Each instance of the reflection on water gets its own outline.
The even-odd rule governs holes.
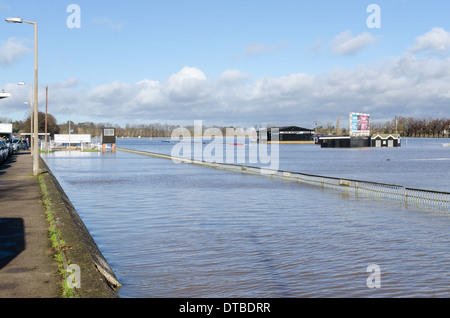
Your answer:
[[[246,175],[185,164],[176,164],[168,160],[120,152],[114,153],[51,153],[45,160],[58,179],[123,285],[118,294],[123,297],[430,297],[450,297],[449,215],[411,209],[367,198],[356,198],[331,190],[257,176]],[[280,168],[324,175],[347,175],[357,178],[405,184],[419,181],[429,186],[450,187],[444,177],[448,172],[448,160],[428,160],[449,157],[442,149],[429,143],[411,140],[401,149],[372,149],[361,151],[338,149],[321,149],[314,145],[280,145]],[[170,154],[170,143],[153,140],[119,140],[117,146]],[[369,289],[365,283],[369,275],[366,270],[371,263],[381,267],[381,289]],[[425,177],[439,172],[436,163],[447,165],[447,170],[441,170],[439,180]],[[419,178],[410,174],[423,173]],[[284,146],[294,146],[287,152]]]

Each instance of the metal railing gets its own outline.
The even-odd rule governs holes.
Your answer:
[[[168,155],[143,151],[121,148],[116,148],[116,150],[149,156],[172,160],[178,162],[193,164],[211,168],[248,174],[261,175],[269,177],[273,179],[279,179],[306,184],[343,191],[356,196],[362,196],[386,200],[392,202],[414,207],[448,212],[450,209],[450,193],[431,190],[411,188],[400,185],[358,180],[331,177],[279,170],[268,169],[263,167],[259,167],[234,164],[210,162],[193,159],[175,157]]]

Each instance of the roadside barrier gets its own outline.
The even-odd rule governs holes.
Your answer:
[[[324,176],[279,170],[274,170],[261,167],[250,166],[234,164],[210,162],[192,159],[175,157],[168,155],[123,148],[116,148],[116,150],[154,157],[172,160],[176,162],[187,163],[216,169],[225,170],[242,173],[267,176],[273,179],[279,179],[318,186],[325,188],[331,188],[336,190],[345,191],[350,194],[354,194],[356,197],[361,196],[386,200],[393,203],[397,203],[412,207],[436,210],[446,212],[450,211],[450,193],[423,189],[410,188],[400,185],[358,180]]]

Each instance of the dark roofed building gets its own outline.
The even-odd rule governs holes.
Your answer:
[[[284,127],[276,127],[261,129],[258,132],[258,142],[265,142],[272,143],[270,142],[289,143],[314,143],[313,138],[314,130],[296,126],[286,126]]]

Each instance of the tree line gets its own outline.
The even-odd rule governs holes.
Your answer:
[[[171,137],[172,131],[181,126],[158,123],[142,124],[126,124],[124,127],[113,123],[100,123],[88,122],[74,123],[73,121],[69,121],[59,124],[57,122],[53,115],[47,113],[47,120],[44,112],[38,112],[38,127],[39,133],[48,132],[52,137],[56,134],[68,134],[70,129],[72,134],[89,134],[93,137],[97,137],[101,136],[101,128],[116,128],[116,135],[119,137]],[[6,122],[13,123],[13,131],[18,134],[23,133],[29,133],[31,128],[31,120],[29,115],[25,120],[13,121],[6,118],[0,117],[0,122]],[[194,128],[193,126],[186,126],[187,129],[193,134]],[[219,127],[225,133],[225,127]],[[47,121],[47,129],[45,127]]]
[[[108,123],[99,123],[89,122],[75,123],[72,121],[58,124],[53,115],[47,114],[47,131],[53,137],[54,134],[69,134],[69,125],[72,134],[89,134],[93,137],[100,136],[102,127],[112,127],[116,129],[117,137],[171,137],[172,131],[180,126],[159,123],[141,124],[126,124],[124,127],[116,124]],[[423,118],[405,117],[399,116],[389,121],[381,122],[370,122],[370,133],[398,133],[402,136],[407,137],[432,137],[437,138],[446,137],[450,137],[450,118]],[[340,128],[339,118],[335,125],[331,122],[327,122],[327,124],[315,127],[316,134],[337,135],[344,135],[348,134],[348,128]],[[30,133],[31,122],[29,117],[24,121],[13,121],[0,117],[0,122],[12,122],[14,133]],[[39,132],[45,132],[45,113],[39,112],[38,118]],[[214,126],[222,131],[224,136],[226,133],[226,127]],[[193,126],[186,126],[187,129],[193,133]]]
[[[101,123],[87,122],[75,123],[72,121],[68,121],[64,123],[58,124],[55,118],[51,114],[47,114],[47,131],[52,137],[56,134],[69,134],[69,128],[72,134],[89,134],[93,137],[101,136],[101,129],[106,127],[110,128],[111,127],[116,129],[117,136],[122,137],[170,137],[173,130],[179,126],[156,123],[132,125],[128,124],[124,127],[111,123]],[[12,121],[0,117],[0,122],[13,122],[13,131],[18,134],[23,133],[30,133],[31,123],[30,116],[26,120]],[[38,115],[38,128],[40,133],[45,132],[45,113],[39,112]]]
[[[371,128],[373,132],[385,133],[394,133],[397,131],[401,136],[408,137],[429,137],[436,138],[449,137],[450,133],[450,118],[425,118],[403,117],[400,116],[393,120],[382,123],[374,123]]]
[[[397,133],[404,137],[430,137],[435,138],[450,137],[450,118],[424,118],[404,117],[400,116],[391,120],[383,122],[370,122],[370,134],[374,134],[378,133],[383,134],[389,133],[392,134]],[[339,120],[337,120],[336,125],[330,121],[325,125],[316,126],[315,131],[317,134],[332,135],[344,135],[348,134],[348,128],[339,128]]]

